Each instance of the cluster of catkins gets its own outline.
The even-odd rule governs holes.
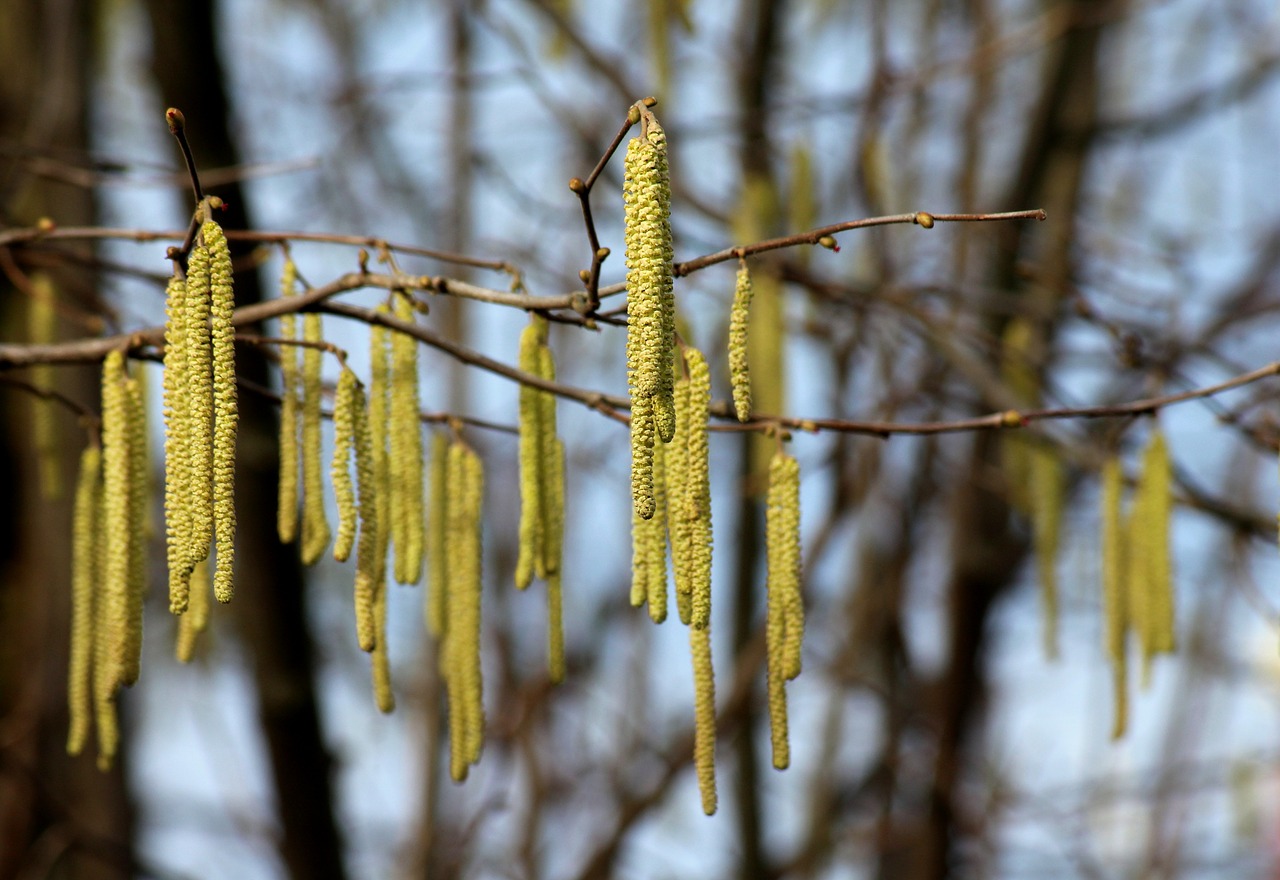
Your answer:
[[[708,431],[711,390],[710,369],[698,349],[677,343],[674,312],[672,235],[669,217],[670,192],[665,133],[648,109],[637,104],[641,133],[629,142],[625,160],[624,205],[628,306],[627,366],[631,405],[633,528],[632,605],[646,605],[655,623],[667,617],[667,551],[669,545],[678,616],[689,628],[695,687],[695,764],[705,813],[714,813],[717,803],[714,769],[715,697],[710,641],[712,541]],[[771,464],[766,521],[768,686],[774,765],[780,769],[789,766],[785,682],[799,675],[804,616],[800,590],[799,471],[797,460],[778,450]],[[752,288],[748,267],[740,262],[729,327],[729,365],[735,411],[740,422],[750,420],[751,399],[747,352],[747,331]]]

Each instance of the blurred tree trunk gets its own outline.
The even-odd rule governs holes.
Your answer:
[[[92,743],[82,757],[70,759],[64,751],[68,728],[66,685],[70,609],[69,566],[70,504],[76,464],[86,438],[74,415],[58,404],[40,404],[28,393],[0,383],[0,567],[0,877],[113,878],[132,876],[132,810],[124,783],[123,753],[108,774],[96,770]],[[6,148],[0,162],[0,209],[3,225],[30,225],[45,215],[64,226],[95,223],[95,207],[91,190],[58,179],[58,170],[82,164],[88,143],[88,84],[95,52],[90,4],[77,0],[36,3],[10,1],[0,4],[0,139]],[[35,263],[15,264],[11,253],[0,254],[0,338],[17,341],[26,338],[27,281]],[[58,436],[55,467],[63,488],[56,500],[42,496],[40,468],[32,428],[35,405],[50,406]],[[96,279],[74,271],[55,274],[61,330],[70,335],[84,331],[64,320],[94,300]],[[98,373],[90,368],[58,368],[52,380],[57,391],[96,412]],[[44,177],[33,172],[34,157],[52,160]]]
[[[236,597],[231,606],[252,656],[260,720],[270,758],[282,833],[278,849],[290,876],[297,878],[344,878],[341,841],[333,814],[332,761],[322,736],[314,680],[314,651],[308,627],[303,575],[295,546],[284,546],[277,540],[278,422],[273,404],[258,394],[242,392],[237,460],[237,542]],[[197,166],[206,169],[240,164],[234,139],[213,2],[176,3],[148,0],[153,36],[153,72],[165,103],[183,111]],[[228,207],[218,220],[228,229],[252,228],[242,187],[234,183],[215,188]],[[267,360],[258,348],[241,345],[236,352],[239,377],[263,387],[271,384]],[[237,306],[260,301],[264,296],[255,271],[239,271],[235,277]],[[250,249],[232,244],[233,257],[244,257]],[[162,107],[156,107],[156,125],[162,125]]]

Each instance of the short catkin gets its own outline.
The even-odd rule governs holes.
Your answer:
[[[736,277],[735,291],[730,313],[730,320],[728,336],[728,356],[734,411],[739,422],[749,421],[751,410],[751,391],[748,350],[748,331],[750,316],[750,305],[753,293],[750,272],[744,259],[739,266]]]
[[[355,446],[358,379],[352,371],[344,367],[340,374],[336,389],[333,416],[335,438],[330,474],[338,510],[338,525],[333,551],[335,560],[341,562],[348,560],[354,546],[357,528],[357,512],[356,493],[351,474],[350,459]]]
[[[201,233],[210,255],[211,328],[214,398],[213,451],[212,449],[215,558],[214,595],[219,602],[228,603],[233,595],[234,541],[236,526],[235,499],[235,464],[238,423],[238,403],[235,362],[233,317],[235,307],[231,258],[228,244],[221,227],[210,219],[203,224]]]
[[[297,346],[290,344],[297,339],[297,316],[290,312],[280,316],[280,358],[282,393],[279,433],[280,464],[277,530],[281,543],[291,543],[297,537],[299,489],[299,429],[300,389],[299,354]],[[292,258],[286,258],[280,281],[281,298],[296,296],[297,268]]]

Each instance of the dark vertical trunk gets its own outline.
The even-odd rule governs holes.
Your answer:
[[[242,393],[237,461],[237,550],[235,616],[252,656],[261,727],[269,752],[282,833],[279,852],[292,878],[339,878],[345,876],[341,842],[334,819],[331,758],[322,738],[314,679],[314,650],[308,629],[303,575],[295,546],[282,546],[276,538],[278,467],[277,416],[270,402],[253,393]],[[239,164],[225,84],[225,73],[212,2],[173,3],[152,0],[148,3],[153,33],[153,70],[165,103],[183,111],[197,164],[205,168]],[[215,189],[229,207],[218,219],[228,229],[251,228],[246,200],[240,186],[231,184]],[[236,352],[239,376],[259,385],[270,385],[267,360],[257,348],[241,345]],[[239,306],[262,300],[263,295],[256,273],[247,270],[236,274],[236,295]],[[162,125],[162,107],[156,107],[155,122]]]
[[[63,489],[56,500],[43,497],[32,429],[33,396],[0,384],[0,569],[0,876],[116,878],[132,875],[132,814],[120,761],[110,773],[98,772],[91,752],[73,760],[64,753],[68,727],[66,686],[70,613],[69,586],[70,501],[77,458],[87,439],[75,416],[62,406],[53,405],[58,441],[56,459]],[[78,0],[35,3],[10,1],[0,4],[0,138],[13,148],[0,162],[0,215],[4,224],[29,225],[45,215],[66,226],[94,223],[94,204],[91,191],[32,175],[27,159],[38,156],[80,162],[88,145],[87,114],[88,75],[94,64],[89,5]],[[5,254],[2,260],[5,276],[0,282],[0,339],[19,340],[25,336],[27,264],[24,255]],[[96,410],[97,373],[89,367],[58,368],[53,373],[54,388],[80,404]],[[80,273],[53,272],[61,307],[72,310],[94,306],[94,279]]]

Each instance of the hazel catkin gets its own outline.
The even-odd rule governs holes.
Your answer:
[[[766,517],[767,602],[766,620],[767,672],[773,763],[776,769],[785,769],[789,763],[785,682],[797,676],[800,670],[800,649],[803,632],[803,606],[800,591],[800,555],[799,468],[797,460],[779,450],[770,461]]]
[[[280,315],[280,339],[284,344],[280,346],[281,390],[282,401],[279,430],[280,466],[278,493],[277,531],[281,543],[292,543],[297,536],[299,488],[299,383],[298,348],[290,343],[297,339],[297,316],[291,312]],[[281,298],[296,297],[297,267],[291,258],[287,258],[280,279]]]
[[[322,388],[321,378],[322,350],[313,345],[303,348],[301,388],[301,426],[302,496],[301,560],[306,565],[314,565],[324,552],[330,541],[330,531],[325,512],[323,470],[321,458],[321,410]],[[319,344],[322,340],[322,323],[320,314],[303,314],[303,341]]]
[[[213,581],[215,598],[222,603],[230,602],[233,593],[234,538],[236,527],[235,498],[235,464],[238,423],[238,404],[232,319],[235,309],[231,259],[228,244],[221,227],[210,219],[203,224],[201,233],[210,255],[211,328],[214,416],[212,462],[212,487],[216,564]]]
[[[74,504],[72,557],[70,651],[68,678],[68,707],[70,720],[67,745],[67,754],[78,755],[82,751],[88,735],[93,704],[91,679],[93,654],[95,586],[98,580],[96,549],[99,521],[98,508],[100,503],[102,454],[99,445],[91,444],[81,454]]]
[[[333,550],[334,559],[340,562],[347,561],[354,546],[357,527],[357,509],[355,489],[351,478],[350,459],[355,445],[357,396],[358,380],[351,370],[344,368],[340,374],[335,394],[333,417],[335,441],[330,473],[338,512],[338,527]]]
[[[169,279],[166,297],[166,315],[163,384],[163,401],[165,424],[165,478],[164,499],[170,610],[173,614],[182,614],[187,610],[190,572],[187,559],[192,530],[189,482],[189,432],[186,424],[189,417],[189,397],[187,393],[186,300],[187,286],[185,280],[175,275]]]
[[[421,577],[424,538],[423,459],[418,399],[417,343],[414,337],[395,331],[391,336],[389,471],[391,482],[392,528],[391,541],[395,552],[394,575],[400,584],[415,584]],[[402,321],[413,322],[412,298],[402,290],[393,293],[392,313]]]
[[[1127,725],[1127,661],[1125,644],[1129,623],[1129,612],[1124,589],[1125,564],[1122,519],[1122,503],[1123,475],[1119,459],[1112,455],[1103,465],[1101,474],[1101,549],[1102,601],[1104,616],[1104,649],[1111,662],[1113,677],[1113,723],[1111,737],[1116,740],[1124,735]]]
[[[753,292],[750,274],[744,259],[739,266],[736,277],[735,291],[730,313],[730,320],[728,336],[728,356],[734,411],[739,422],[749,421],[751,409],[751,392],[748,351],[748,331],[750,315],[750,304]]]

